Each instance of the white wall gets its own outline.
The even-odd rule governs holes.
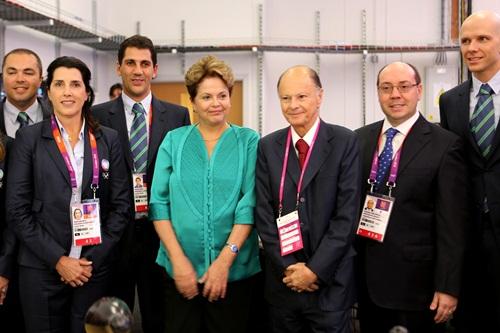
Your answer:
[[[153,39],[156,44],[179,44],[181,19],[186,21],[186,44],[193,45],[253,44],[258,43],[258,4],[263,3],[264,19],[264,44],[314,45],[314,35],[315,11],[320,11],[320,36],[322,44],[360,44],[362,39],[362,10],[366,11],[367,43],[374,45],[424,45],[440,43],[440,1],[434,0],[406,1],[394,0],[239,0],[215,0],[153,1],[106,0],[97,2],[97,22],[101,33],[117,33],[128,36],[136,32],[136,22],[140,22],[141,33]],[[321,114],[324,119],[353,129],[382,118],[377,99],[375,85],[376,75],[382,66],[397,59],[413,63],[419,70],[425,82],[425,68],[434,65],[435,53],[395,53],[391,54],[378,54],[378,62],[372,63],[370,55],[367,60],[366,80],[367,84],[366,105],[366,120],[362,115],[362,56],[358,54],[321,54],[320,59],[320,74],[325,92],[325,97]],[[305,64],[315,68],[315,56],[309,53],[293,53],[265,52],[264,57],[263,100],[263,134],[287,125],[282,118],[276,93],[276,80],[284,69],[297,64]],[[257,128],[257,62],[255,53],[245,52],[225,53],[216,54],[232,66],[238,79],[244,80],[244,121],[246,126]],[[76,56],[87,62],[97,77],[97,101],[106,101],[109,86],[119,80],[115,73],[116,53],[98,52],[98,65],[93,69],[92,50],[75,44],[63,44],[62,53]],[[54,38],[25,28],[7,27],[5,45],[7,51],[16,47],[29,47],[39,53],[45,66],[54,58]],[[60,0],[63,17],[74,24],[91,27],[92,13],[92,0]],[[182,81],[180,55],[159,54],[159,81]],[[17,0],[27,6],[36,7],[45,13],[55,13],[56,0]],[[474,0],[473,10],[486,9],[500,11],[500,2],[488,0]],[[459,52],[447,52],[448,65],[459,68]],[[186,67],[190,65],[204,54],[187,54]],[[421,103],[421,108],[425,113],[425,103]]]

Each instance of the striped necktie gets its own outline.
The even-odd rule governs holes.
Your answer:
[[[471,117],[470,124],[471,130],[483,156],[486,157],[489,153],[491,149],[491,146],[495,132],[494,109],[492,93],[493,95],[494,93],[491,87],[487,84],[482,84],[480,88],[478,101]]]
[[[27,113],[25,112],[19,112],[17,117],[16,119],[19,123],[20,124],[19,128],[22,128],[29,125],[29,117]]]
[[[135,172],[142,173],[146,171],[147,161],[147,132],[145,112],[144,109],[140,103],[135,103],[133,106],[132,111],[134,114],[134,118],[131,126],[130,133],[130,145],[132,154],[134,161]]]
[[[393,139],[398,132],[398,130],[394,128],[389,128],[385,133],[386,139],[384,147],[379,157],[378,164],[378,168],[376,178],[376,188],[377,190],[382,187],[382,183],[391,165],[392,161],[393,149],[393,144],[392,146]]]

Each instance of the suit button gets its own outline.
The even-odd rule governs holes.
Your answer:
[[[303,203],[307,200],[303,197],[300,197],[299,201],[302,203]]]
[[[301,224],[299,225],[304,226],[304,223],[302,222],[299,223]]]

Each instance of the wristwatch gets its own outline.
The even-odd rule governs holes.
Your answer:
[[[226,243],[226,245],[234,254],[238,254],[239,250],[238,246],[236,244],[232,243]]]

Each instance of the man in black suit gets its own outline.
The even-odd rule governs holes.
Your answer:
[[[121,241],[120,248],[121,257],[115,273],[113,296],[123,299],[133,311],[135,290],[137,286],[143,331],[147,333],[163,332],[164,300],[164,271],[155,263],[159,245],[159,240],[152,223],[148,221],[146,207],[158,149],[167,132],[178,127],[190,124],[189,115],[186,108],[158,100],[151,94],[151,80],[156,77],[158,69],[156,52],[150,38],[136,35],[125,40],[120,46],[118,54],[117,73],[122,77],[123,89],[121,96],[111,101],[93,107],[94,115],[102,125],[118,130],[125,157],[128,173],[129,188],[133,194],[130,198],[135,218],[131,221]],[[135,153],[135,148],[142,143],[134,142],[134,135],[145,126],[147,130],[144,131],[146,146],[142,151],[142,155]],[[138,177],[142,178],[146,187],[141,190],[134,187],[134,180]],[[145,123],[136,127],[140,115]],[[139,163],[141,156],[145,156],[143,163]]]
[[[349,332],[350,308],[354,301],[353,262],[355,252],[352,246],[355,222],[359,207],[359,190],[360,172],[358,143],[354,133],[345,128],[323,122],[318,116],[323,96],[320,79],[315,71],[305,66],[295,66],[284,72],[278,82],[278,91],[283,115],[291,126],[267,135],[260,141],[256,171],[256,193],[257,199],[255,223],[263,244],[266,257],[265,277],[266,281],[265,294],[270,306],[271,319],[274,332],[300,332],[307,329],[316,332]]]
[[[0,102],[0,132],[4,133],[13,139],[17,130],[22,127],[36,123],[50,116],[50,109],[45,102],[37,98],[37,93],[42,83],[42,65],[39,56],[34,52],[28,49],[13,49],[4,56],[2,67],[3,86],[6,94],[6,98]]]
[[[399,325],[406,327],[412,333],[442,332],[445,324],[456,308],[460,287],[466,228],[466,172],[463,157],[463,145],[457,136],[426,121],[417,111],[417,105],[422,93],[422,85],[419,73],[413,66],[399,61],[386,66],[380,71],[377,79],[378,97],[385,119],[357,130],[361,148],[363,169],[361,182],[365,195],[360,205],[365,205],[368,200],[375,201],[374,212],[362,212],[358,229],[359,307],[361,332],[387,333],[392,327]]]
[[[440,99],[441,126],[461,136],[465,144],[466,162],[470,172],[471,197],[469,207],[471,211],[471,236],[468,243],[466,258],[463,294],[458,308],[456,325],[459,332],[500,332],[500,148],[500,132],[497,127],[500,111],[500,15],[492,12],[484,11],[472,14],[463,23],[460,34],[462,56],[472,75],[470,79],[443,94]],[[477,119],[482,125],[476,126]]]

